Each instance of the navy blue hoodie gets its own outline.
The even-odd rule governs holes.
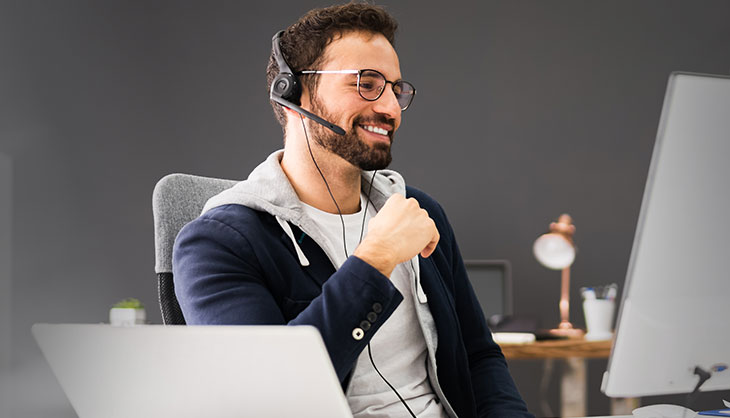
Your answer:
[[[335,251],[302,209],[301,204],[279,164],[282,152],[278,150],[253,171],[249,178],[210,200],[199,218],[185,226],[178,235],[173,252],[173,272],[176,294],[188,324],[220,324],[313,325],[320,331],[337,374],[345,391],[358,356],[404,298],[387,277],[356,256],[351,256],[335,271],[333,255]],[[370,197],[375,208],[379,210],[391,194],[400,193],[416,199],[434,221],[440,234],[440,241],[430,258],[415,257],[413,263],[417,278],[414,291],[417,295],[416,309],[427,309],[429,320],[413,326],[422,326],[429,351],[428,373],[431,385],[448,414],[460,417],[531,417],[511,377],[499,346],[494,342],[467,276],[453,232],[440,205],[422,191],[406,186],[401,176],[391,170],[382,170],[376,175]],[[375,320],[359,339],[354,332],[366,318]],[[363,185],[368,185],[371,173],[363,172]]]

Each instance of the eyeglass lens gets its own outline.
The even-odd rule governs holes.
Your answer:
[[[363,70],[359,76],[359,83],[358,85],[359,93],[364,99],[372,101],[376,100],[381,96],[386,84],[386,80],[384,76],[378,72],[373,70]],[[408,82],[401,80],[393,83],[393,90],[397,100],[402,110],[405,110],[410,104],[414,96],[415,90],[414,86]]]

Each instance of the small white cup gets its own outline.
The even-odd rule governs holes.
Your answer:
[[[613,318],[615,306],[615,301],[607,299],[587,299],[583,301],[583,305],[585,320],[588,332],[585,336],[585,340],[609,340],[613,337],[612,328]]]
[[[131,326],[144,324],[146,315],[144,309],[120,308],[110,308],[110,324],[113,326]]]

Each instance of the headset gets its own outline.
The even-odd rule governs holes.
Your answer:
[[[322,125],[340,135],[344,135],[345,131],[340,127],[300,107],[301,90],[301,86],[298,79],[286,61],[281,51],[280,42],[281,37],[285,31],[279,31],[274,36],[272,40],[272,48],[273,54],[279,69],[279,72],[271,84],[270,95],[270,99]]]

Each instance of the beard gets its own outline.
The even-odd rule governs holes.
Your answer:
[[[357,126],[369,123],[384,123],[394,127],[395,121],[379,114],[368,118],[361,116],[355,118],[351,127],[345,130],[344,136],[337,134],[316,122],[310,125],[310,129],[313,139],[323,148],[339,156],[353,165],[365,171],[380,170],[388,167],[392,160],[391,149],[393,130],[390,131],[390,143],[386,144],[379,142],[369,145],[362,140],[357,132]],[[328,121],[337,120],[333,115],[326,111],[317,98],[313,97],[311,101],[313,112]]]

